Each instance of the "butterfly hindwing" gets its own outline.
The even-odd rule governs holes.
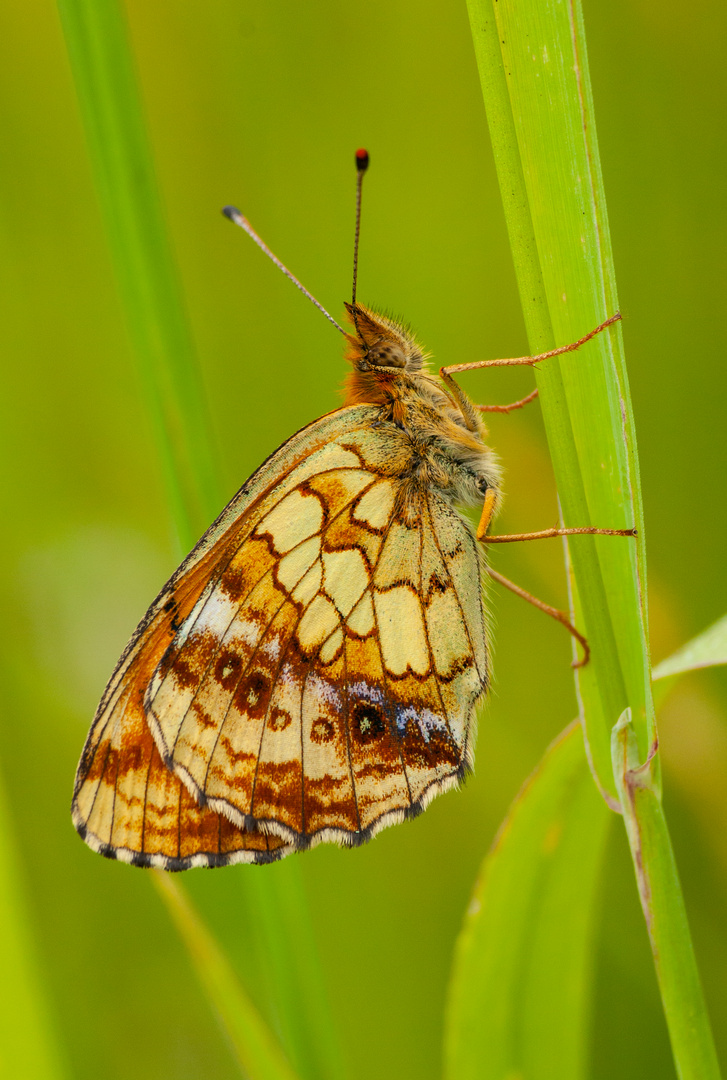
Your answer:
[[[96,851],[137,865],[156,866],[169,870],[180,870],[195,866],[216,866],[240,861],[269,862],[292,850],[282,838],[241,830],[227,818],[199,805],[174,773],[163,764],[141,710],[126,708],[122,725],[108,738],[103,739],[90,764],[88,779],[95,789],[92,796],[89,787],[82,791],[76,805],[76,824],[86,840]]]
[[[480,582],[477,550],[466,547],[467,528],[458,515],[445,519],[402,482],[411,450],[404,435],[390,434],[383,456],[380,433],[372,439],[370,426],[328,442],[324,454],[311,455],[247,510],[234,549],[177,632],[150,681],[146,697],[147,716],[166,763],[198,798],[242,827],[272,833],[298,848],[323,840],[358,844],[384,825],[420,811],[432,795],[458,780],[467,764],[467,741],[475,700],[485,687],[484,637],[473,641],[447,566],[457,555],[472,562],[467,571]],[[444,650],[437,641],[448,628],[439,619],[452,620],[453,642]]]

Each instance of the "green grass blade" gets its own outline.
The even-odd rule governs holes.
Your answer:
[[[167,482],[173,519],[183,548],[189,548],[222,507],[216,459],[195,353],[188,327],[157,188],[123,12],[117,0],[58,0],[96,183],[110,241],[110,246]],[[251,890],[265,906],[273,931],[261,937],[265,961],[276,973],[276,1005],[291,1057],[305,1075],[341,1076],[340,1056],[330,1022],[325,991],[320,976],[303,978],[289,959],[307,949],[311,969],[319,973],[297,865],[283,868],[270,868]],[[222,994],[229,982],[221,978],[214,993]],[[270,879],[270,872],[282,874],[281,881]]]
[[[153,871],[153,880],[190,954],[200,979],[230,1038],[245,1072],[253,1080],[296,1080],[296,1075],[284,1057],[271,1033],[245,993],[221,950],[191,905],[185,893],[170,875],[159,871]]]
[[[653,669],[652,680],[658,680],[701,668],[727,664],[727,616],[725,616],[682,647],[670,657],[663,661]]]
[[[61,1080],[66,1074],[61,1064],[61,1057],[48,1014],[47,1002],[34,956],[28,916],[21,897],[22,888],[19,865],[11,836],[9,817],[6,811],[4,791],[0,783],[0,955],[2,959],[2,988],[0,992],[0,1076],[22,1080]]]
[[[641,764],[634,730],[627,710],[613,729],[614,774],[617,780],[634,864],[638,889],[650,939],[660,990],[679,1080],[720,1080],[720,1072],[698,971],[689,933],[686,913],[673,851],[661,803],[650,779],[648,767]]]
[[[449,998],[445,1048],[445,1074],[448,1080],[492,1080],[520,1076],[533,1080],[576,1080],[585,1076],[589,1012],[590,960],[594,897],[608,823],[611,815],[592,783],[584,753],[581,727],[573,724],[551,747],[511,807],[491,852],[485,859],[457,947]]]
[[[577,340],[618,308],[580,0],[469,0],[470,18],[530,344],[533,352]],[[543,364],[537,378],[565,524],[613,527],[636,524],[639,543],[594,537],[569,544],[576,589],[576,618],[592,642],[592,661],[579,678],[585,732],[593,772],[608,801],[625,793],[623,777],[614,774],[611,752],[611,723],[628,709],[633,721],[628,730],[642,761],[656,741],[646,623],[643,518],[635,435],[619,325],[600,335],[577,353]],[[644,908],[650,932],[654,933],[653,910],[660,911],[659,946],[654,955],[679,1075],[697,1077],[701,1066],[712,1068],[709,1027],[693,962],[692,948],[666,825],[658,801],[658,758],[651,755],[638,779],[650,798],[634,797],[626,813],[633,858],[652,891],[650,909]],[[689,977],[682,996],[675,992],[675,972]],[[698,1029],[699,1039],[690,1041],[686,1033]]]
[[[181,544],[186,551],[222,508],[217,464],[204,395],[159,198],[123,13],[117,0],[57,0],[90,152],[90,157],[114,263]]]
[[[533,353],[576,340],[611,315],[618,307],[597,149],[580,8],[554,1],[468,0],[471,25],[530,346]],[[610,726],[628,703],[632,706],[644,753],[654,731],[648,679],[648,652],[642,601],[644,574],[642,514],[634,434],[622,348],[620,325],[598,336],[577,353],[544,363],[536,374],[565,524],[620,528],[635,524],[641,534],[637,545],[633,540],[581,537],[569,543],[577,590],[576,618],[591,642],[592,660],[579,679],[590,758],[601,788],[615,798],[610,756]]]

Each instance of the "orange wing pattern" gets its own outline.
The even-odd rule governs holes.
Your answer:
[[[266,862],[288,853],[284,842],[238,829],[230,820],[198,805],[174,773],[164,766],[146,721],[143,700],[148,681],[175,632],[176,620],[183,616],[205,584],[211,559],[204,559],[174,591],[166,587],[145,618],[121,660],[103,698],[84,750],[77,774],[72,808],[74,824],[88,845],[101,854],[137,865],[179,870],[195,866],[215,866],[240,861]]]
[[[433,795],[457,783],[470,763],[474,705],[486,687],[487,665],[478,553],[470,530],[442,499],[410,482],[414,453],[406,433],[378,426],[379,408],[355,405],[326,417],[295,435],[255,474],[183,564],[147,614],[109,684],[84,751],[74,797],[74,822],[92,848],[131,862],[174,869],[239,861],[265,862],[324,840],[357,845],[388,824],[419,813]]]

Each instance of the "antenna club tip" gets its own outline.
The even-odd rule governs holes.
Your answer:
[[[369,165],[370,159],[368,151],[363,148],[356,149],[355,158],[357,170],[362,173],[366,171]]]
[[[235,219],[242,217],[240,211],[235,207],[231,205],[228,205],[222,208],[222,214],[230,220],[234,222],[237,220]]]

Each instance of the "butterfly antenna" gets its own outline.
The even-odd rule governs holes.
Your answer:
[[[343,335],[347,336],[346,332],[327,311],[322,305],[271,251],[241,212],[233,206],[227,206],[221,211],[227,218],[244,230],[259,247],[283,273]]]
[[[368,153],[365,149],[361,148],[356,151],[355,158],[357,173],[356,200],[355,232],[354,243],[352,297],[353,317],[356,333],[360,337],[355,306],[356,302],[360,229],[363,177],[369,165],[370,158]]]
[[[356,303],[358,268],[358,261],[360,229],[363,177],[369,165],[370,158],[368,152],[364,149],[358,149],[355,156],[357,172],[356,205],[355,233],[354,244],[353,271],[352,306]]]

